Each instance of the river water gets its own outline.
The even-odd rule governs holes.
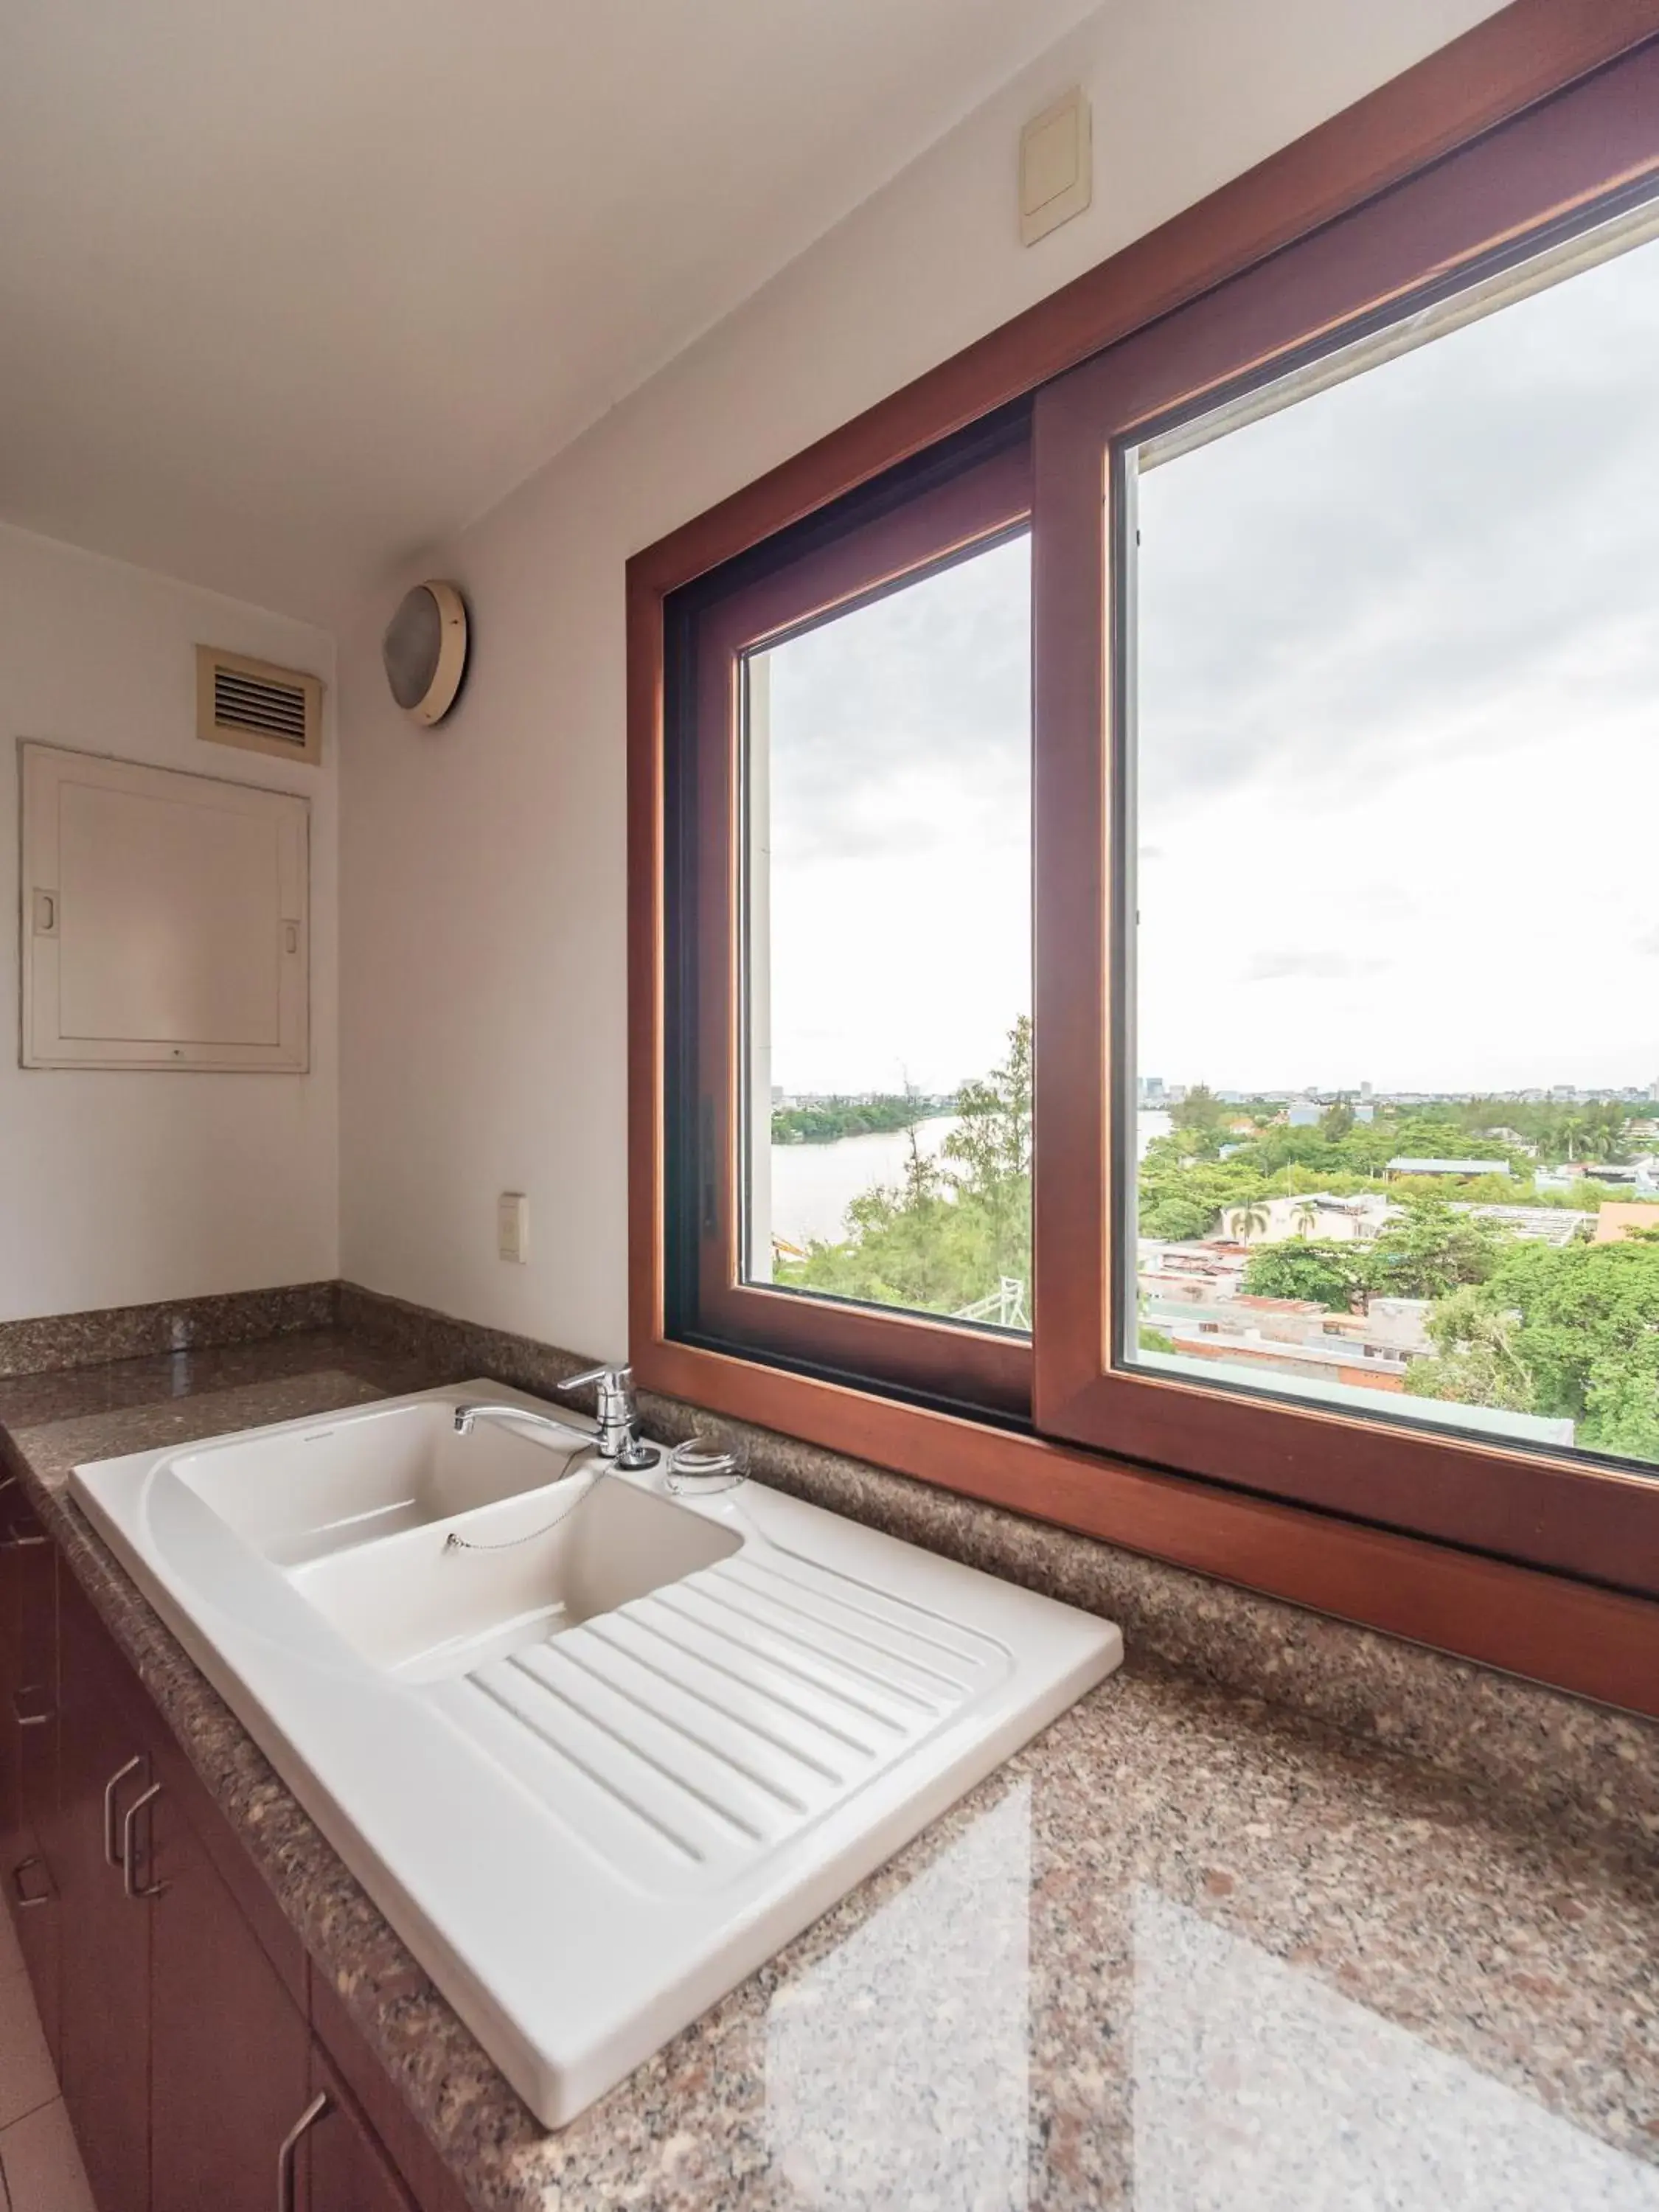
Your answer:
[[[827,1144],[773,1145],[771,1151],[774,1236],[803,1249],[809,1241],[836,1242],[843,1235],[846,1208],[853,1199],[883,1184],[900,1183],[908,1152],[908,1133],[899,1130],[845,1139]],[[937,1157],[957,1119],[949,1115],[934,1117],[918,1126],[918,1142],[924,1157]],[[1166,1112],[1143,1109],[1137,1115],[1138,1156],[1154,1136],[1167,1133],[1171,1122]]]

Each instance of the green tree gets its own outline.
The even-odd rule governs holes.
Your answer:
[[[1580,1441],[1595,1448],[1624,1451],[1659,1418],[1659,1243],[1644,1240],[1606,1244],[1577,1243],[1558,1248],[1537,1243],[1517,1243],[1490,1279],[1490,1301],[1518,1310],[1523,1318],[1519,1348],[1536,1381],[1539,1411],[1574,1418]]]
[[[1628,1114],[1625,1106],[1605,1101],[1590,1108],[1585,1115],[1580,1157],[1587,1161],[1609,1163],[1624,1158],[1626,1152],[1626,1124]]]
[[[1406,1384],[1413,1393],[1571,1419],[1577,1442],[1591,1449],[1659,1464],[1659,1238],[1553,1247],[1536,1240],[1517,1240],[1501,1250],[1486,1282],[1449,1294],[1429,1316],[1437,1357],[1411,1365]]]
[[[1406,1385],[1413,1395],[1467,1404],[1522,1412],[1538,1411],[1536,1381],[1521,1348],[1522,1322],[1520,1313],[1494,1305],[1476,1286],[1463,1285],[1433,1308],[1427,1327],[1437,1356],[1410,1364]]]
[[[963,1085],[957,1099],[958,1125],[945,1142],[945,1156],[963,1168],[963,1196],[982,1210],[988,1226],[994,1277],[1030,1278],[1031,1249],[1032,1026],[1030,1016],[1021,1014],[1009,1033],[1007,1058],[985,1079]]]
[[[1170,1109],[1172,1129],[1189,1139],[1192,1151],[1212,1158],[1225,1134],[1231,1109],[1224,1106],[1206,1085],[1200,1084],[1192,1087]]]
[[[1352,1103],[1345,1100],[1338,1100],[1324,1112],[1321,1118],[1320,1133],[1328,1143],[1341,1144],[1348,1138],[1355,1126],[1355,1115]]]
[[[1365,1254],[1357,1246],[1316,1239],[1288,1241],[1260,1248],[1252,1253],[1244,1268],[1243,1288],[1247,1295],[1316,1302],[1340,1313],[1350,1310],[1367,1285]]]
[[[1148,1237],[1166,1242],[1196,1242],[1208,1236],[1215,1224],[1218,1210],[1190,1197],[1172,1194],[1155,1200],[1142,1209],[1139,1224],[1140,1232]]]
[[[1269,1224],[1270,1217],[1265,1206],[1254,1201],[1249,1201],[1232,1212],[1227,1224],[1235,1241],[1248,1243],[1253,1237],[1264,1234]]]
[[[1608,1363],[1593,1367],[1585,1384],[1585,1415],[1579,1440],[1605,1452],[1659,1464],[1659,1342],[1650,1337],[1631,1348],[1621,1364]]]
[[[850,1137],[906,1128],[935,1109],[936,1104],[911,1090],[901,1094],[885,1094],[859,1102],[836,1097],[773,1111],[771,1138],[775,1143],[830,1143]]]
[[[1559,1126],[1559,1140],[1565,1147],[1565,1158],[1571,1163],[1579,1157],[1577,1147],[1582,1144],[1589,1125],[1583,1115],[1575,1113],[1564,1117]]]
[[[1444,1297],[1462,1284],[1483,1282],[1492,1274],[1503,1244],[1503,1232],[1484,1218],[1455,1212],[1449,1201],[1435,1191],[1417,1192],[1407,1182],[1395,1187],[1406,1196],[1369,1249],[1369,1271],[1372,1290],[1383,1295],[1432,1299]]]
[[[1193,1160],[1182,1155],[1183,1138],[1175,1134],[1152,1141],[1142,1159],[1137,1180],[1140,1232],[1150,1237],[1186,1240],[1211,1235],[1218,1227],[1223,1209],[1260,1199],[1263,1194],[1262,1178],[1252,1167],[1237,1159],[1224,1162]]]
[[[804,1260],[781,1262],[776,1272],[780,1283],[871,1303],[953,1315],[995,1293],[1004,1276],[1029,1281],[1030,1244],[1031,1040],[1030,1018],[1022,1018],[1010,1035],[1008,1058],[985,1079],[964,1086],[958,1101],[960,1125],[945,1141],[945,1162],[922,1155],[914,1126],[902,1179],[859,1196],[847,1209],[844,1237],[832,1243],[814,1241]]]

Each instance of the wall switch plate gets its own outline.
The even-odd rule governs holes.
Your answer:
[[[1024,125],[1020,138],[1020,218],[1022,243],[1030,245],[1087,208],[1092,198],[1091,108],[1082,88],[1074,88]]]
[[[529,1236],[529,1200],[525,1194],[502,1193],[497,1200],[498,1255],[501,1260],[517,1264],[527,1263]]]

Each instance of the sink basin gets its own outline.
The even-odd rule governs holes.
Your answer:
[[[278,1565],[295,1565],[546,1486],[561,1478],[572,1457],[587,1448],[591,1437],[574,1421],[559,1438],[542,1430],[481,1422],[465,1437],[455,1431],[453,1400],[397,1404],[188,1450],[173,1458],[172,1474],[239,1534]]]
[[[455,1406],[483,1397],[545,1411],[523,1395],[480,1382],[75,1469],[70,1493],[514,2087],[547,2125],[562,2125],[750,1973],[1120,1662],[1114,1626],[751,1482],[714,1497],[671,1498],[658,1471],[594,1473],[587,1430],[574,1417],[550,1431],[484,1422],[458,1436]]]
[[[371,1664],[413,1681],[453,1676],[616,1609],[732,1554],[741,1547],[738,1535],[670,1499],[607,1479],[577,1472],[544,1493],[515,1501],[515,1510],[464,1524],[477,1547],[459,1549],[451,1539],[459,1532],[423,1528],[334,1553],[292,1571],[293,1585]],[[482,1424],[463,1444],[486,1433]]]

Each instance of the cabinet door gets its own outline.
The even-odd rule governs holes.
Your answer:
[[[0,1486],[0,1874],[54,2065],[58,2060],[58,1942],[60,1908],[46,1843],[58,1793],[58,1681],[55,1553],[13,1478]]]
[[[22,1515],[22,1494],[17,1476],[0,1478],[0,1717],[9,1711],[11,1694],[21,1685],[22,1664],[22,1584],[17,1565],[22,1555],[5,1544],[12,1520]],[[0,1727],[0,1846],[9,1863],[21,1824],[16,1738],[9,1728]]]
[[[276,2191],[279,2148],[307,2096],[309,2033],[307,2024],[179,1807],[178,1796],[163,1786],[139,1820],[147,1827],[139,1886],[151,1893],[151,2180],[154,2212],[270,2212]]]
[[[281,2212],[417,2212],[416,2207],[384,2148],[317,2045],[313,2041],[308,2112],[319,2095],[327,2100],[311,2122],[297,2150],[295,2193],[281,2206]]]
[[[53,2064],[59,2062],[59,1944],[61,1910],[50,1845],[58,1800],[60,1691],[58,1654],[55,1551],[30,1512],[19,1508],[9,1517],[0,1514],[0,1557],[5,1560],[9,1617],[15,1609],[15,1641],[9,1640],[9,1668],[0,1714],[8,1748],[6,1765],[15,1786],[8,1811],[4,1875],[21,1948]]]
[[[101,2212],[144,2212],[149,2203],[149,2003],[150,1908],[127,1897],[119,1854],[124,1815],[149,1783],[146,1724],[140,1686],[67,1569],[60,1587],[60,1797],[55,1819],[48,1826],[49,1853],[59,1894],[62,1926],[60,2079],[92,2190]]]

